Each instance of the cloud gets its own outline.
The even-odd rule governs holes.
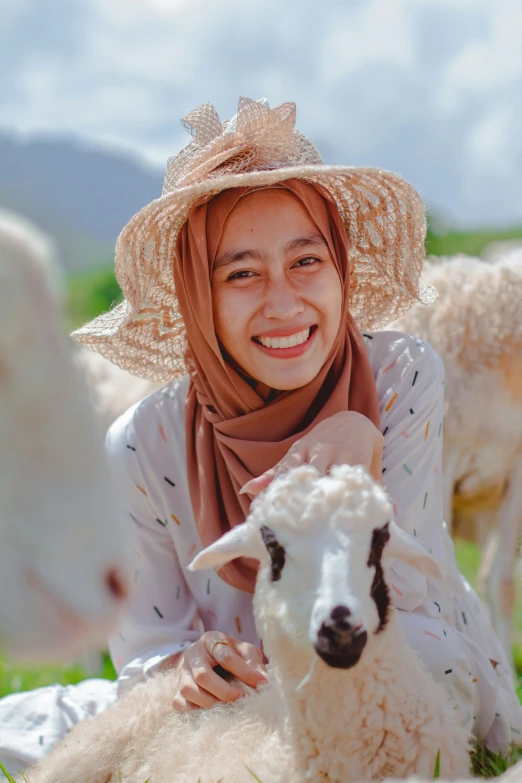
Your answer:
[[[4,0],[0,52],[3,102],[0,111],[0,125],[27,132],[40,131],[74,134],[92,140],[126,147],[154,162],[163,162],[188,140],[178,120],[193,107],[210,99],[224,119],[235,113],[238,96],[268,97],[272,105],[294,99],[298,108],[298,127],[314,141],[328,162],[374,165],[398,171],[419,189],[425,201],[451,220],[469,224],[521,222],[522,190],[519,185],[522,156],[522,7],[518,0],[322,0],[125,0],[54,0],[52,19],[46,6],[26,0]]]

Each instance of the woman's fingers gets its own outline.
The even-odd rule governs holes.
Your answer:
[[[178,675],[176,688],[172,704],[177,711],[184,712],[197,708],[210,708],[217,702],[233,702],[244,694],[241,689],[219,676],[213,669],[219,665],[239,680],[253,688],[257,688],[261,683],[266,682],[262,650],[254,645],[231,638],[213,631],[204,633],[199,640],[186,649],[179,658],[174,667]]]
[[[314,451],[309,460],[308,463],[319,471],[320,474],[326,474],[329,469],[334,463],[334,456],[329,449],[323,448],[319,448]]]
[[[370,474],[376,482],[382,483],[382,447],[378,443],[377,446],[373,453],[371,463],[370,470]]]
[[[264,682],[266,682],[266,678],[262,672],[256,668],[257,663],[253,665],[249,663],[229,644],[220,644],[214,646],[213,653],[213,657],[216,662],[242,682],[254,689]]]
[[[219,663],[226,668],[216,656],[216,651],[222,647],[233,650],[226,635],[213,632],[206,632],[201,638],[199,644],[194,645],[194,652],[187,660],[190,676],[182,679],[182,683],[187,683],[190,688],[194,682],[198,689],[204,691],[219,701],[228,702],[236,700],[241,695],[241,691],[229,683],[214,671],[214,667]],[[192,701],[190,694],[188,696],[182,693],[184,697]]]
[[[192,676],[199,693],[209,695],[213,700],[211,705],[217,701],[226,702],[231,702],[236,700],[242,695],[242,691],[233,686],[217,674],[213,669],[213,662],[209,661],[204,665],[194,666],[192,669]],[[180,690],[184,697],[192,701],[193,700],[189,692],[188,696]],[[199,705],[203,707],[208,705]]]
[[[200,708],[199,706],[187,701],[181,696],[178,693],[173,700],[172,703],[173,708],[178,712],[187,712],[195,710]]]
[[[260,673],[263,678],[266,678],[266,672],[265,663],[266,659],[261,648],[245,642],[236,642],[236,648],[239,653],[246,663]]]
[[[247,493],[251,495],[256,495],[268,487],[268,486],[276,475],[276,468],[272,468],[259,476],[249,481],[240,489],[239,494]]]
[[[300,441],[298,441],[281,461],[260,476],[251,480],[244,485],[239,492],[239,494],[247,493],[251,495],[256,495],[268,487],[275,477],[289,470],[302,464],[305,460],[306,454],[299,446]]]
[[[183,701],[195,707],[206,708],[210,708],[220,700],[214,696],[196,683],[190,677],[181,681],[179,689],[174,701],[177,699],[181,702]]]

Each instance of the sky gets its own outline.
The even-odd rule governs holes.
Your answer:
[[[0,128],[12,132],[70,135],[91,143],[122,149],[161,166],[190,140],[178,120],[201,102],[212,101],[223,121],[235,113],[239,96],[268,99],[271,106],[291,100],[297,103],[297,127],[314,141],[326,162],[350,165],[370,165],[397,171],[416,187],[432,211],[449,225],[522,225],[522,2],[518,0],[73,0],[0,0]]]

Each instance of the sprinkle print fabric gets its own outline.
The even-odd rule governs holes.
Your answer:
[[[185,455],[184,404],[189,379],[184,378],[160,390],[129,410],[110,428],[106,443],[120,483],[122,506],[134,552],[134,598],[118,630],[110,639],[110,653],[119,675],[116,684],[94,679],[96,698],[87,684],[63,688],[58,685],[0,700],[0,760],[12,771],[43,756],[54,742],[65,734],[70,724],[98,712],[139,681],[151,675],[165,658],[193,643],[204,630],[216,629],[242,640],[259,643],[253,620],[251,595],[238,591],[210,572],[190,572],[185,569],[200,547],[189,495]],[[507,661],[478,597],[457,571],[452,543],[442,518],[442,421],[444,374],[441,360],[429,345],[398,332],[376,332],[363,335],[376,381],[381,410],[381,430],[384,436],[383,483],[392,499],[398,523],[442,563],[446,577],[438,583],[402,563],[392,563],[389,572],[391,594],[406,636],[437,681],[442,683],[461,710],[463,721],[496,752],[522,740],[522,711],[515,694]],[[37,724],[26,716],[38,714]]]

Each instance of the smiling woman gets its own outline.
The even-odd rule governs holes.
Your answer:
[[[381,170],[324,165],[313,145],[294,128],[296,106],[287,103],[272,110],[265,103],[241,99],[237,117],[223,124],[209,103],[184,118],[194,140],[168,163],[163,196],[142,209],[121,232],[116,249],[116,272],[126,301],[76,332],[75,337],[133,373],[169,384],[126,412],[109,430],[108,449],[120,477],[121,501],[135,553],[134,592],[118,631],[109,642],[118,677],[93,704],[81,689],[63,692],[49,689],[0,701],[0,756],[20,765],[41,757],[69,723],[80,721],[158,670],[174,667],[173,709],[187,711],[237,699],[241,691],[215,671],[219,665],[254,689],[264,681],[266,661],[253,617],[252,597],[259,564],[241,552],[211,575],[185,570],[194,555],[246,520],[253,496],[291,466],[309,462],[324,474],[335,464],[363,465],[390,493],[397,523],[438,561],[446,577],[420,573],[406,563],[390,563],[387,576],[406,639],[458,707],[461,722],[497,751],[522,734],[522,715],[502,649],[475,594],[458,573],[442,514],[441,460],[443,391],[443,366],[434,351],[419,339],[396,332],[376,331],[417,301],[432,302],[436,294],[418,282],[424,254],[425,214],[418,194],[398,176]],[[39,714],[38,729],[23,716]],[[273,584],[284,562],[279,551]],[[353,617],[364,633],[363,618]]]
[[[227,353],[249,376],[266,385],[267,389],[290,390],[304,386],[316,377],[328,358],[341,325],[344,282],[334,249],[325,236],[317,232],[317,221],[321,220],[329,233],[328,215],[324,202],[318,195],[315,199],[315,221],[302,203],[290,190],[278,188],[258,190],[242,196],[225,222],[218,248],[212,276],[212,296],[216,334]],[[248,248],[243,249],[239,243],[247,236]]]

